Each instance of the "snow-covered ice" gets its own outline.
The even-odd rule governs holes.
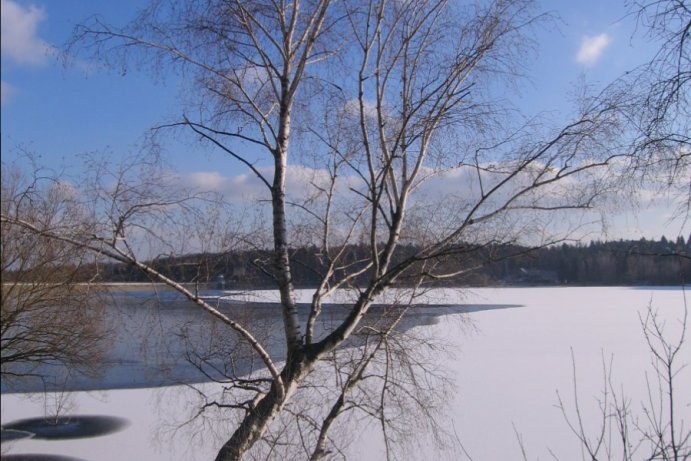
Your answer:
[[[646,395],[645,373],[651,376],[650,358],[639,320],[639,313],[644,314],[650,302],[665,320],[672,338],[684,313],[684,296],[681,288],[621,287],[595,288],[480,288],[460,291],[448,290],[436,301],[480,305],[521,305],[516,308],[480,310],[467,314],[473,325],[458,320],[458,314],[439,317],[437,323],[420,327],[449,342],[455,353],[446,365],[455,382],[456,394],[448,403],[448,413],[441,416],[447,428],[455,432],[467,453],[475,460],[521,459],[516,433],[520,434],[529,459],[552,459],[549,449],[562,460],[581,459],[579,445],[556,406],[558,390],[568,408],[572,407],[574,391],[572,353],[575,360],[577,390],[587,427],[594,433],[599,429],[597,400],[603,388],[603,360],[613,363],[612,382],[624,388],[634,411],[638,411]],[[183,385],[156,388],[126,389],[58,394],[2,394],[2,423],[52,413],[60,405],[62,413],[85,415],[110,415],[125,418],[131,423],[123,430],[103,437],[57,441],[21,440],[2,444],[2,454],[41,453],[68,456],[85,460],[123,460],[213,459],[222,441],[199,433],[191,434],[184,427],[174,431],[175,423],[181,423],[190,410],[184,403],[189,389]],[[349,459],[378,460],[383,458],[383,449],[375,430],[359,426],[357,434],[360,438],[351,448]],[[691,425],[691,392],[691,368],[687,368],[678,377],[678,412]],[[424,449],[411,453],[407,459],[463,459],[457,446],[436,454]],[[688,342],[680,357],[683,363],[691,362]]]

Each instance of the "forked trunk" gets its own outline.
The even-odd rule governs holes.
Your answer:
[[[243,455],[263,436],[298,387],[302,379],[312,367],[313,363],[306,363],[305,359],[294,364],[289,371],[286,367],[282,374],[284,385],[284,391],[281,395],[276,385],[272,386],[270,390],[258,403],[253,410],[247,413],[231,437],[222,447],[216,457],[216,461],[234,461],[241,460]]]
[[[281,399],[273,386],[271,391],[261,399],[257,406],[252,411],[247,414],[231,437],[221,448],[216,457],[216,461],[236,461],[241,459],[242,457],[264,433],[281,410],[286,401],[285,397]]]
[[[278,386],[272,385],[268,393],[262,397],[252,411],[247,412],[230,439],[223,445],[216,457],[216,461],[231,461],[240,460],[245,453],[263,436],[295,392],[302,381],[314,367],[317,360],[317,355],[307,355],[297,351],[290,354],[291,358],[282,371],[281,376],[283,383],[283,392],[280,391]]]

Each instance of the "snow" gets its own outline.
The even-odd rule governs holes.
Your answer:
[[[456,353],[446,365],[455,383],[456,394],[448,403],[448,413],[441,417],[449,431],[454,432],[467,453],[475,460],[521,459],[517,433],[522,438],[528,459],[552,459],[549,449],[562,460],[581,459],[579,445],[557,407],[557,390],[572,415],[574,385],[572,360],[574,356],[578,398],[589,432],[594,435],[599,428],[597,399],[603,388],[603,361],[613,364],[612,379],[616,386],[623,386],[632,403],[632,411],[639,412],[646,395],[645,372],[652,378],[649,354],[641,329],[639,314],[644,315],[649,302],[658,310],[670,335],[675,338],[684,310],[684,294],[680,288],[483,288],[469,291],[439,290],[434,302],[454,302],[477,305],[521,305],[517,308],[479,310],[467,314],[473,325],[458,321],[458,314],[439,317],[437,324],[421,326],[448,342]],[[198,426],[185,426],[174,430],[194,409],[185,404],[193,391],[183,385],[170,387],[64,393],[2,394],[1,423],[52,413],[61,405],[63,413],[119,416],[130,420],[129,426],[120,432],[101,437],[60,441],[23,440],[2,444],[2,453],[49,453],[85,459],[113,460],[130,459],[155,460],[182,459],[213,459],[223,440],[209,434],[215,429],[223,434],[228,422],[200,434]],[[352,447],[348,459],[377,460],[383,458],[383,449],[376,431],[361,426],[355,433],[361,437]],[[678,411],[688,424],[691,419],[691,394],[682,390],[691,388],[691,369],[687,368],[677,377]],[[405,459],[464,459],[457,444],[436,455],[430,447],[410,454]],[[683,363],[691,362],[688,342],[680,358]],[[308,299],[304,292],[298,296]]]

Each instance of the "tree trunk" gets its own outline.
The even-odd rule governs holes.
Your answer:
[[[297,388],[302,379],[310,372],[316,362],[316,358],[300,355],[293,360],[289,360],[281,374],[284,385],[282,392],[276,384],[271,386],[269,391],[252,410],[247,413],[229,440],[222,446],[216,457],[216,461],[236,461],[241,460],[243,455],[262,437],[273,421],[283,408]]]
[[[287,160],[290,129],[290,119],[289,104],[284,101],[281,109],[278,144],[274,153],[274,160],[275,168],[272,189],[273,230],[274,246],[274,269],[280,295],[283,315],[287,348],[289,355],[293,351],[301,350],[302,338],[296,305],[294,300],[292,278],[288,248],[288,240],[285,209],[285,184],[287,172]]]
[[[263,397],[255,408],[247,414],[230,439],[221,448],[216,457],[216,461],[236,461],[241,459],[244,454],[264,433],[271,423],[281,410],[286,401],[285,396],[282,400],[273,385],[271,391]]]

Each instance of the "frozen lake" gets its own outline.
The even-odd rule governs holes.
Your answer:
[[[491,288],[437,291],[432,302],[442,306],[416,312],[407,327],[447,342],[450,354],[444,363],[455,389],[440,420],[460,441],[437,453],[421,439],[421,448],[407,453],[404,459],[470,459],[479,460],[522,459],[516,433],[521,436],[528,459],[553,459],[551,452],[562,460],[582,460],[580,448],[557,407],[557,390],[569,409],[573,402],[573,380],[572,353],[575,360],[579,400],[586,426],[593,435],[599,430],[597,397],[601,396],[603,385],[602,361],[613,359],[612,381],[616,388],[624,387],[633,412],[639,412],[647,394],[645,373],[652,378],[649,352],[638,319],[651,302],[667,322],[667,330],[674,339],[684,312],[684,297],[681,288]],[[3,459],[6,454],[37,453],[59,455],[85,460],[124,460],[213,459],[221,441],[195,427],[176,428],[192,410],[184,404],[191,390],[184,385],[162,386],[176,380],[196,382],[183,368],[165,376],[147,371],[142,360],[131,360],[108,376],[114,382],[130,375],[131,383],[117,383],[121,387],[139,386],[137,372],[160,377],[156,388],[142,388],[2,395],[2,423],[46,414],[61,406],[67,414],[116,416],[128,421],[126,428],[101,437],[54,441],[26,439],[2,444]],[[351,434],[355,440],[347,459],[384,460],[383,446],[374,427],[359,425]],[[689,367],[678,376],[678,413],[691,425],[691,372]],[[119,357],[136,357],[141,349],[128,343],[118,345],[113,352]],[[155,362],[176,369],[168,354],[177,352],[174,344],[167,344],[166,354],[155,357]],[[691,362],[690,346],[687,342],[680,358],[683,363]],[[194,321],[194,315],[178,305],[179,315]],[[160,323],[165,316],[146,316],[150,321]],[[271,303],[270,293],[261,293]],[[138,316],[135,324],[144,325]]]

